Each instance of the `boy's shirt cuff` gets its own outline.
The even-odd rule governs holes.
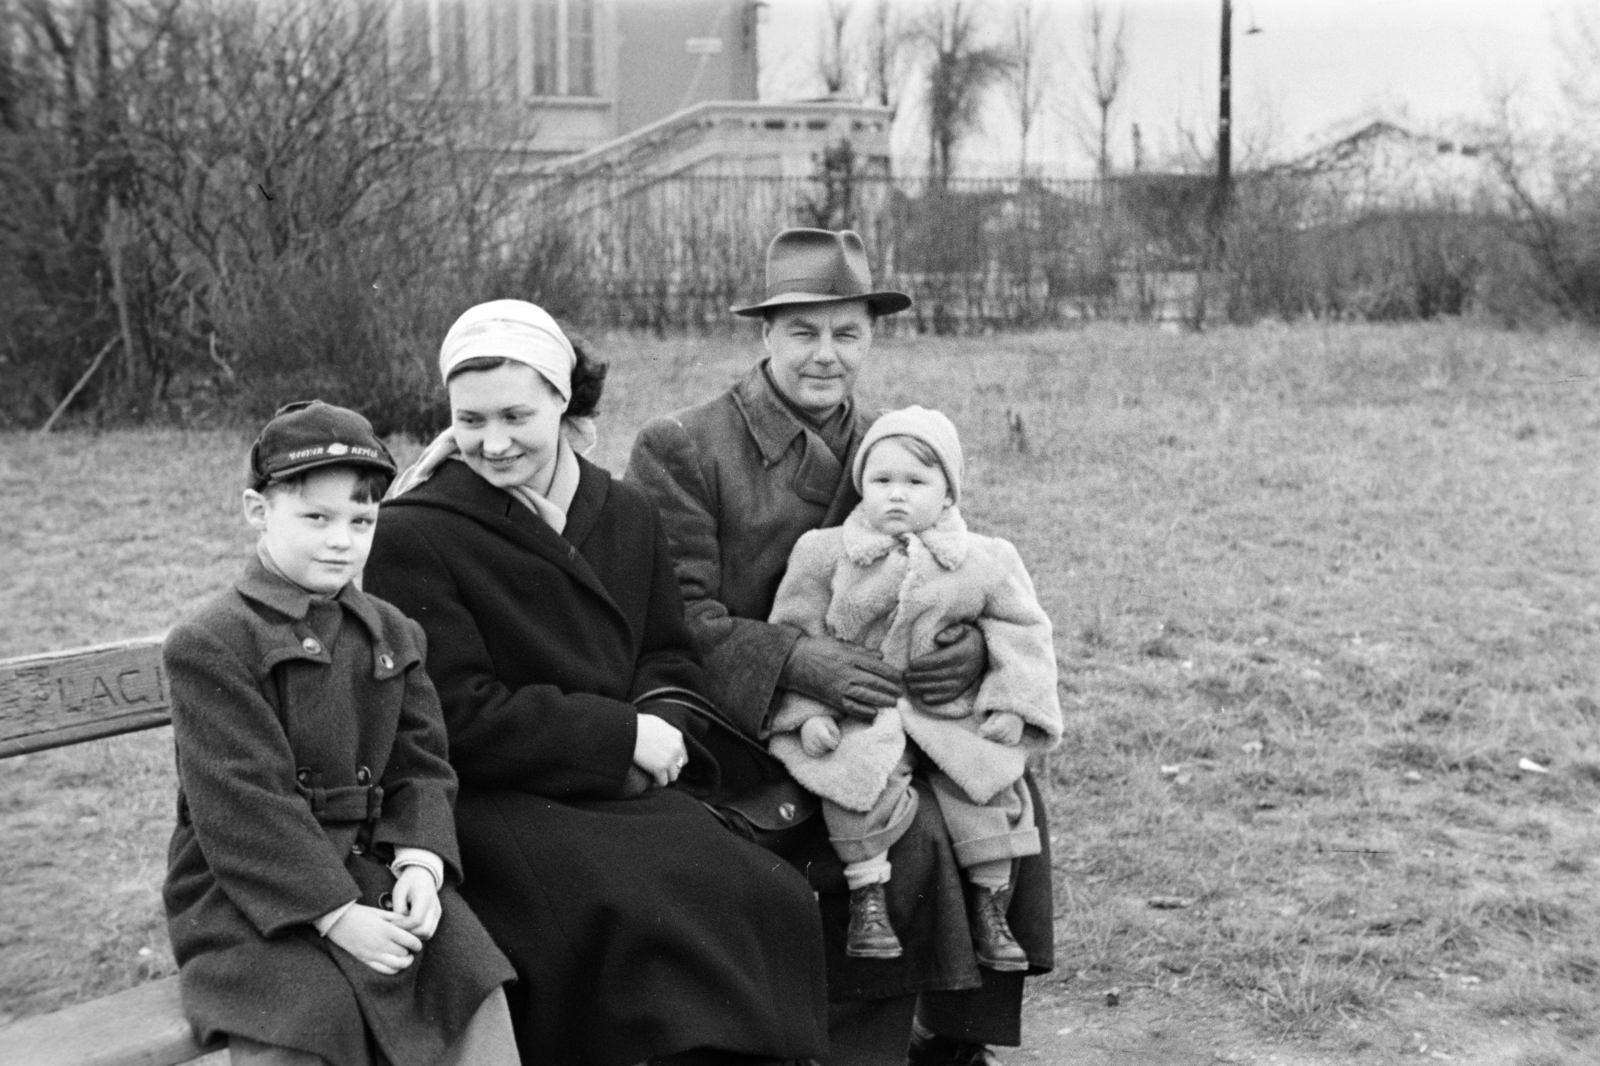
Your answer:
[[[352,900],[316,919],[313,923],[320,936],[326,937],[329,931],[338,921],[358,900]]]
[[[431,851],[422,848],[401,846],[395,848],[395,857],[389,868],[397,877],[406,867],[419,866],[427,870],[433,879],[435,890],[441,890],[444,884],[444,864],[442,858]]]
[[[389,869],[397,876],[407,867],[420,866],[431,875],[436,891],[443,888],[444,881],[444,861],[436,854],[426,849],[411,847],[400,847],[395,849],[395,858]],[[329,931],[357,900],[352,900],[316,919],[313,923],[319,934],[325,938]]]

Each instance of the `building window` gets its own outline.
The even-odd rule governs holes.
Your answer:
[[[447,93],[458,96],[470,93],[475,87],[466,4],[464,0],[436,0],[436,15],[438,48],[436,56],[436,73],[439,85]]]
[[[567,95],[580,96],[595,96],[595,0],[566,0],[567,12]]]
[[[415,90],[426,90],[432,83],[432,59],[433,47],[431,43],[432,23],[428,0],[400,0],[394,10],[392,54],[402,84]]]
[[[533,94],[539,96],[562,95],[559,55],[561,0],[527,0],[532,15],[530,44],[533,57]]]
[[[513,100],[519,97],[518,47],[519,35],[517,0],[488,0],[486,19],[487,68],[485,89],[490,97],[497,100]]]
[[[409,84],[436,86],[454,95],[477,95],[499,100],[553,96],[597,96],[598,0],[394,0],[395,21],[389,34],[396,61]]]

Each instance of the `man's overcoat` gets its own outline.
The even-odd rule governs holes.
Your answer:
[[[388,604],[349,585],[332,600],[315,599],[253,559],[243,579],[174,628],[164,644],[163,661],[170,681],[180,792],[164,899],[186,1012],[203,1040],[226,1032],[319,1055],[337,1066],[368,1063],[367,1030],[395,1066],[426,1066],[437,1061],[490,991],[513,976],[509,965],[450,885],[461,878],[450,804],[457,784],[446,758],[444,726],[433,687],[422,666],[426,647],[421,629]],[[351,900],[382,907],[395,879],[387,867],[396,846],[425,848],[443,859],[447,874],[440,925],[411,966],[395,975],[381,975],[318,934],[312,922]]]
[[[634,793],[628,782],[640,712],[658,714],[692,735],[698,727],[661,694],[703,691],[700,663],[683,620],[681,602],[656,511],[640,491],[580,459],[580,482],[562,534],[459,461],[446,462],[426,483],[385,504],[366,573],[367,588],[391,599],[427,630],[429,673],[437,684],[449,729],[450,756],[462,782],[456,817],[467,879],[463,892],[519,973],[509,998],[524,1060],[548,1066],[624,1066],[698,1046],[785,1059],[821,1056],[826,1047],[822,944],[814,902],[803,877],[725,829],[698,801],[676,788]],[[698,744],[685,777],[707,769]]]
[[[711,697],[752,737],[761,736],[769,721],[779,678],[800,631],[766,622],[792,550],[805,532],[840,524],[860,501],[848,472],[870,419],[855,410],[843,461],[782,403],[762,366],[758,365],[729,391],[700,405],[652,420],[637,435],[625,478],[643,488],[661,512],[692,632],[704,656]],[[877,999],[926,991],[972,989],[981,983],[968,927],[963,885],[935,799],[920,777],[913,782],[921,798],[913,825],[890,852],[896,873],[888,887],[890,915],[907,951],[898,961],[851,959],[843,953],[849,906],[841,867],[828,842],[819,816],[807,845],[786,857],[808,874],[821,897],[830,996],[834,999]],[[1053,965],[1053,932],[1048,840],[1040,803],[1035,797],[1045,852],[1021,860],[1008,921],[1037,973]]]

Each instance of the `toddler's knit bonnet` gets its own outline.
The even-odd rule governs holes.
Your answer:
[[[887,437],[902,436],[914,438],[928,445],[938,457],[948,483],[951,500],[959,504],[963,465],[963,455],[957,430],[949,418],[939,411],[915,405],[885,413],[877,419],[868,430],[856,454],[852,470],[853,483],[859,493],[862,488],[863,472],[867,456],[874,445]]]

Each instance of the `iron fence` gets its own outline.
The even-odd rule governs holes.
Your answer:
[[[762,284],[766,241],[781,228],[794,225],[857,229],[866,241],[878,281],[913,294],[917,304],[897,325],[939,331],[1038,326],[1140,308],[1141,286],[1128,284],[1129,277],[1152,278],[1196,269],[1200,247],[1190,204],[1177,220],[1153,216],[1133,183],[1050,179],[950,181],[883,177],[791,178],[701,174],[669,177],[613,176],[529,180],[522,188],[514,229],[518,242],[537,232],[544,245],[559,244],[568,273],[586,292],[583,317],[595,325],[620,328],[705,329],[725,321],[729,306],[755,298]]]
[[[1270,172],[1239,177],[1229,211],[1219,223],[1208,175],[1136,174],[1101,180],[1033,178],[952,180],[854,175],[789,178],[741,175],[607,176],[533,179],[519,189],[513,227],[523,248],[538,240],[544,268],[563,270],[569,292],[581,294],[573,317],[599,327],[667,331],[726,327],[729,307],[756,298],[763,284],[765,242],[784,226],[808,225],[861,232],[881,284],[911,293],[914,309],[886,323],[892,329],[962,332],[1057,326],[1094,317],[1247,319],[1266,314],[1408,317],[1457,312],[1471,299],[1504,242],[1489,219],[1436,205],[1397,203],[1351,210],[1335,185],[1315,176]]]

